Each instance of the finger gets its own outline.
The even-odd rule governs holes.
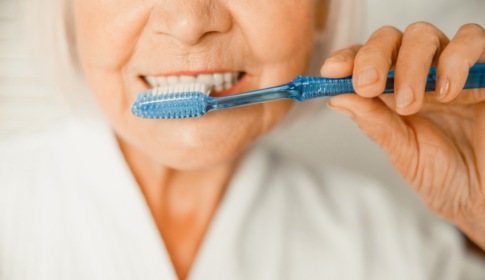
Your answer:
[[[382,100],[389,108],[395,112],[395,95],[393,94],[383,94],[377,97]]]
[[[453,39],[448,45],[441,55],[439,61],[437,69],[437,83],[436,92],[438,100],[442,102],[448,102],[456,98],[462,91],[468,76],[469,68],[478,63],[485,62],[485,29],[479,25],[473,24],[469,24],[461,27]]]
[[[354,61],[356,54],[361,47],[361,45],[354,45],[348,48],[340,50],[334,53],[327,59],[322,67],[320,72],[322,77],[333,78],[340,78],[347,77],[351,75],[353,70]]]
[[[380,95],[384,91],[387,79],[388,72],[395,61],[401,44],[402,36],[402,32],[393,27],[383,27],[374,33],[363,47],[358,52],[354,62],[353,79],[353,85],[356,93],[364,97],[374,97]]]
[[[420,22],[409,26],[404,33],[403,40],[396,64],[395,86],[396,98],[396,111],[402,115],[408,115],[413,114],[419,111],[423,103],[427,78],[432,62],[441,52],[450,41],[439,29],[428,23]]]

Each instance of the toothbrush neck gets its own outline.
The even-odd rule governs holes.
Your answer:
[[[290,98],[296,93],[296,87],[291,83],[286,84],[270,88],[267,88],[249,92],[233,95],[222,97],[214,98],[208,101],[208,111],[216,109],[222,109],[226,108],[243,106],[281,99]]]

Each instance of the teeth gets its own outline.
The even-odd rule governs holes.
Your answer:
[[[233,73],[225,73],[224,76],[224,82],[227,83],[232,83],[233,79],[232,76],[233,78]]]
[[[179,83],[179,79],[178,76],[171,76],[167,77],[168,86],[169,85],[175,85]]]
[[[224,80],[223,75],[221,74],[215,73],[217,74],[213,74],[214,85],[217,86],[215,87],[222,86],[224,82]]]
[[[207,74],[202,74],[197,76],[197,82],[200,83],[206,84],[207,87],[211,89],[214,84],[214,82],[213,75]]]
[[[167,83],[167,78],[165,77],[157,77],[156,79],[158,83],[158,86],[166,85]]]
[[[196,77],[194,76],[180,76],[180,83],[195,83],[196,81]]]
[[[225,73],[203,74],[195,76],[184,75],[178,76],[160,76],[156,77],[152,76],[145,76],[144,79],[153,89],[153,96],[157,95],[180,92],[191,92],[198,91],[207,94],[212,90],[216,92],[220,92],[231,88],[238,82],[242,72],[227,72]],[[175,86],[180,84],[180,86]]]
[[[153,88],[158,87],[159,84],[156,77],[152,77],[148,76],[146,78],[145,76],[147,83],[148,81],[148,84],[152,85]]]
[[[224,90],[224,88],[222,84],[220,85],[215,86],[215,92],[220,92]]]
[[[166,86],[159,87],[152,90],[152,95],[154,96],[166,94],[177,93],[198,92],[200,92],[206,95],[209,95],[210,93],[205,84],[201,83],[189,83],[185,84],[181,84]]]

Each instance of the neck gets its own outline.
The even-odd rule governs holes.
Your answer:
[[[186,279],[207,229],[229,181],[236,167],[237,160],[213,168],[187,171],[175,170],[158,163],[142,151],[118,138],[121,150],[145,197],[155,222],[169,254],[179,279]]]

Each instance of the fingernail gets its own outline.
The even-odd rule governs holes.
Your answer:
[[[375,83],[378,79],[378,74],[374,67],[370,66],[369,66],[360,70],[358,74],[357,86],[361,87]]]
[[[411,104],[414,100],[414,95],[413,91],[409,85],[405,84],[402,84],[397,94],[397,106],[398,108],[402,108],[406,107]]]
[[[339,62],[343,62],[347,59],[342,55],[338,54],[339,55],[332,56],[327,59],[327,61],[334,61]]]
[[[437,99],[440,100],[447,96],[447,95],[449,91],[449,84],[450,86],[449,80],[446,76],[442,76],[440,79],[440,83],[441,85],[438,94]]]
[[[326,104],[333,110],[346,116],[350,118],[352,118],[356,115],[354,113],[349,110],[343,108],[337,107],[335,107],[329,102]]]

